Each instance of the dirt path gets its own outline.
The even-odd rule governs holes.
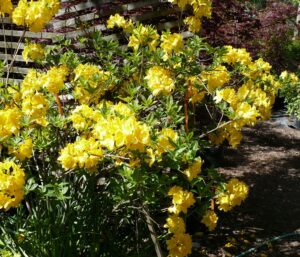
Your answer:
[[[226,148],[224,152],[224,158],[220,166],[219,171],[229,177],[237,177],[246,182],[250,187],[250,193],[248,198],[244,204],[233,211],[229,213],[221,214],[219,225],[215,232],[200,237],[198,248],[198,256],[236,256],[249,248],[257,246],[270,239],[276,236],[280,236],[299,229],[299,235],[285,238],[285,239],[271,243],[259,248],[257,252],[246,256],[296,257],[300,256],[300,130],[296,130],[285,125],[280,122],[274,120],[272,121],[262,122],[255,127],[245,129],[244,134],[245,135],[243,143],[236,149]]]

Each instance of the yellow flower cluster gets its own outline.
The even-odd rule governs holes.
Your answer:
[[[58,67],[56,66],[52,67],[46,72],[48,73],[43,74],[41,78],[41,82],[44,88],[46,88],[48,92],[56,94],[58,94],[58,92],[64,88],[64,83],[68,74],[68,68],[64,65]]]
[[[47,112],[49,108],[49,102],[42,89],[44,89],[51,93],[57,94],[64,87],[64,83],[66,79],[68,74],[68,70],[66,66],[62,65],[57,67],[55,66],[49,69],[46,73],[42,73],[37,71],[33,69],[30,69],[22,82],[20,91],[22,99],[22,111],[24,115],[28,117],[30,122],[34,122],[45,127],[48,123],[46,119]]]
[[[0,16],[5,16],[3,15],[8,14],[10,15],[12,13],[13,9],[13,5],[11,1],[12,0],[1,0],[0,3]]]
[[[28,117],[30,121],[38,124],[42,126],[47,126],[48,123],[46,119],[47,112],[49,108],[49,103],[45,96],[44,95],[40,93],[36,93],[36,94],[29,96],[31,97],[26,97],[22,102],[22,111],[24,115]]]
[[[154,51],[156,48],[158,43],[159,35],[156,29],[149,25],[145,25],[139,24],[137,25],[133,24],[132,20],[127,20],[123,17],[118,14],[116,14],[112,16],[111,15],[107,22],[107,27],[110,28],[118,27],[123,29],[126,32],[130,34],[128,46],[133,48],[135,51],[139,49],[139,47],[143,47],[148,46],[148,47],[150,51]]]
[[[111,29],[115,27],[122,28],[125,32],[130,33],[131,33],[134,28],[134,27],[133,23],[131,19],[126,20],[124,17],[119,15],[120,14],[114,14],[116,15],[111,15],[107,21],[107,28]]]
[[[66,147],[62,149],[58,160],[62,165],[65,170],[77,168],[77,167],[89,169],[90,170],[96,167],[98,163],[103,157],[103,153],[100,142],[91,137],[91,138],[87,139],[83,138],[80,139],[74,143],[69,143]]]
[[[78,99],[81,104],[87,103],[91,101],[92,102],[97,102],[102,95],[104,94],[107,89],[110,89],[111,85],[107,84],[110,77],[110,73],[99,69],[96,65],[88,64],[79,64],[74,71],[75,76],[74,80],[75,84],[75,98]]]
[[[84,131],[89,129],[93,124],[101,119],[101,115],[100,112],[94,110],[90,107],[87,105],[83,104],[78,106],[74,109],[69,117],[70,120],[72,121],[73,125],[74,128],[79,131]]]
[[[176,143],[179,137],[177,132],[170,128],[163,128],[158,135],[157,144],[156,149],[157,147],[156,155],[161,156],[163,153],[174,150],[175,148],[173,144],[171,143]]]
[[[201,171],[202,164],[202,160],[200,157],[196,159],[192,164],[192,165],[182,172],[188,177],[186,178],[190,181],[191,181],[198,176]]]
[[[94,126],[92,133],[95,138],[98,139],[103,146],[110,150],[117,150],[118,148],[125,147],[129,150],[136,150],[144,153],[146,146],[150,146],[151,142],[150,137],[150,130],[148,126],[144,124],[137,120],[134,116],[130,116],[120,117],[114,114],[111,114],[106,117],[102,116],[97,122]]]
[[[171,238],[167,240],[167,248],[169,252],[169,257],[184,257],[190,254],[192,249],[192,242],[191,237],[189,234],[185,233],[186,229],[184,220],[180,217],[174,214],[168,217],[166,221],[167,221],[164,227],[167,228],[169,232],[173,234]]]
[[[179,186],[174,186],[169,190],[168,195],[171,196],[172,196],[172,200],[173,206],[168,209],[169,212],[172,213],[179,214],[180,212],[187,213],[187,209],[191,206],[196,202],[195,200],[192,192],[190,192],[183,190],[183,188]]]
[[[214,211],[212,210],[207,210],[201,221],[204,225],[206,225],[209,231],[213,231],[216,227],[218,219],[218,217]]]
[[[20,90],[22,98],[24,99],[25,98],[30,97],[36,93],[40,90],[42,86],[41,79],[41,73],[40,73],[34,69],[29,69],[29,70],[27,74],[23,80],[21,84],[21,90]]]
[[[183,49],[184,45],[183,39],[181,35],[177,33],[175,33],[171,34],[166,32],[162,34],[161,38],[161,42],[160,46],[163,50],[164,54],[163,59],[164,60],[166,61],[172,54],[173,53],[178,53]]]
[[[219,65],[212,70],[210,71],[202,71],[201,74],[201,79],[207,83],[207,89],[211,94],[214,90],[215,92],[215,89],[223,87],[226,83],[228,83],[230,79],[230,75],[225,66]]]
[[[89,169],[95,167],[97,163],[101,160],[103,149],[106,149],[112,151],[119,151],[121,155],[126,155],[132,157],[130,151],[134,151],[145,152],[147,147],[151,147],[150,131],[149,127],[136,119],[133,112],[127,105],[120,102],[116,104],[105,102],[106,103],[101,103],[94,109],[86,105],[82,105],[73,110],[70,116],[74,128],[79,131],[83,131],[87,132],[85,135],[86,137],[73,144],[68,144],[68,146],[62,150],[59,159],[65,169],[80,167]],[[98,154],[91,154],[94,148],[98,150]]]
[[[170,71],[159,66],[153,66],[153,67],[148,70],[147,70],[145,79],[149,88],[154,96],[161,94],[166,95],[170,94],[170,92],[174,90],[175,86],[175,83],[172,77],[172,75]]]
[[[192,240],[190,235],[188,234],[180,233],[176,233],[178,234],[174,234],[172,238],[168,240],[167,241],[167,248],[169,252],[169,253],[168,257],[184,257],[189,255],[192,251]]]
[[[60,0],[44,0],[32,1],[28,2],[27,0],[20,0],[17,6],[12,13],[12,20],[16,25],[23,26],[27,26],[31,32],[40,32],[45,27],[46,23],[50,21],[54,15],[58,12],[60,5]]]
[[[213,86],[215,84],[217,89],[214,93],[214,99],[216,103],[224,102],[226,103],[231,114],[229,118],[233,121],[215,133],[209,136],[212,142],[216,144],[221,144],[226,138],[231,146],[236,147],[240,142],[242,138],[241,129],[247,125],[253,125],[260,119],[267,119],[270,117],[272,105],[274,103],[275,95],[278,89],[281,85],[270,73],[271,65],[261,59],[254,61],[252,61],[249,53],[244,49],[236,49],[229,46],[225,46],[227,51],[222,59],[223,62],[233,66],[237,65],[240,71],[240,75],[244,76],[242,85],[238,85],[238,87],[227,87],[220,89],[218,82],[214,83],[214,75],[211,81]],[[209,81],[208,79],[208,91],[209,89]]]
[[[184,220],[180,217],[178,215],[172,214],[167,218],[166,223],[164,226],[166,229],[167,227],[169,232],[174,234],[185,233],[185,231],[186,229]]]
[[[25,174],[22,168],[13,162],[11,161],[0,162],[0,209],[8,210],[12,207],[17,207],[22,200],[23,200],[24,194]]]
[[[22,115],[21,111],[17,108],[16,107],[14,108],[9,108],[1,110],[0,111],[0,139],[2,139],[6,137],[9,137],[18,133],[21,127],[21,119]]]
[[[230,64],[234,64],[238,63],[243,65],[247,65],[251,64],[251,57],[249,53],[243,48],[234,48],[231,46],[226,46],[224,47],[226,51],[226,52],[222,59],[223,61],[224,62]]]
[[[14,155],[18,159],[22,161],[28,158],[31,158],[32,156],[32,147],[33,149],[32,139],[28,138],[30,139],[27,139],[22,143],[17,146],[17,148],[13,147],[10,147],[9,149],[9,153]]]
[[[156,48],[158,43],[159,35],[156,29],[149,25],[144,25],[140,24],[135,28],[133,29],[130,38],[129,36],[129,41],[128,46],[133,48],[135,51],[139,49],[140,46],[148,46],[149,50],[154,52]]]
[[[191,16],[187,17],[184,21],[189,27],[190,32],[199,32],[201,28],[201,18],[204,17],[210,18],[211,16],[212,8],[212,4],[211,0],[168,0],[170,3],[178,5],[181,9],[185,9],[187,5],[191,5],[193,12],[193,16]]]
[[[219,209],[224,211],[225,212],[229,211],[234,207],[240,205],[242,201],[243,201],[247,198],[249,190],[248,186],[243,182],[242,182],[235,178],[233,178],[227,183],[226,187],[226,191],[218,194],[217,197],[216,203],[218,204]]]
[[[38,61],[36,60],[40,60],[45,57],[44,56],[45,52],[44,53],[44,48],[41,44],[33,43],[29,43],[24,46],[24,49],[22,53],[23,58],[27,64],[29,60]]]
[[[185,24],[189,25],[188,26],[188,30],[194,33],[196,33],[200,31],[202,27],[202,24],[201,19],[197,18],[199,17],[193,16],[189,16],[184,19]]]

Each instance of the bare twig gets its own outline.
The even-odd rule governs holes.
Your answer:
[[[26,29],[24,29],[23,32],[18,41],[17,49],[15,50],[12,60],[8,66],[7,69],[6,83],[5,83],[7,87],[9,78],[10,72],[10,71],[13,65],[17,55],[18,51],[19,51],[22,39],[24,38],[26,33]]]
[[[160,244],[157,238],[157,236],[152,219],[150,216],[149,212],[146,206],[143,206],[143,212],[145,216],[148,229],[150,233],[151,238],[154,245],[157,256],[158,257],[162,257],[164,256],[162,250],[160,246]]]
[[[202,138],[215,131],[233,122],[234,121],[236,120],[230,120],[224,123],[219,126],[218,126],[215,128],[199,136],[199,138]]]

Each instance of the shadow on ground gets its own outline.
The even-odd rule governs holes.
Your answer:
[[[272,121],[259,123],[255,128],[247,128],[244,132],[244,141],[237,149],[225,148],[219,171],[229,177],[237,177],[246,182],[250,187],[250,194],[245,203],[228,213],[219,213],[219,222],[218,227],[214,232],[199,236],[194,236],[196,240],[195,247],[196,256],[235,256],[252,247],[256,247],[276,236],[281,236],[299,229],[299,234],[266,244],[247,256],[274,257],[300,257],[300,131]]]

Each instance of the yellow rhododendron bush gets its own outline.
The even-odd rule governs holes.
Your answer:
[[[213,231],[217,226],[219,212],[228,212],[243,202],[250,191],[245,183],[234,178],[226,182],[208,161],[206,149],[225,144],[235,147],[242,141],[242,128],[269,118],[274,99],[281,82],[271,73],[271,66],[261,59],[253,59],[245,49],[238,49],[228,46],[213,48],[196,35],[185,39],[180,34],[167,31],[158,32],[155,27],[138,23],[117,14],[110,17],[107,22],[107,29],[122,31],[120,35],[127,39],[127,47],[116,41],[104,40],[100,32],[96,32],[79,39],[90,52],[75,53],[70,40],[61,39],[57,45],[45,47],[33,42],[27,42],[23,51],[24,60],[38,61],[42,69],[30,69],[20,84],[14,84],[4,78],[0,90],[0,147],[1,151],[0,170],[0,249],[24,256],[118,256],[159,256],[183,257],[192,253],[192,237],[185,221],[191,218],[198,220],[194,226],[201,230]],[[10,15],[13,23],[33,32],[40,31],[58,10],[60,2],[52,0],[26,1],[21,0],[14,9],[9,0],[0,2],[1,15]],[[210,17],[211,2],[204,1],[171,1],[184,9],[187,4],[192,6],[195,15],[185,19],[192,31],[196,32],[202,17]],[[13,66],[13,60],[5,65]]]

